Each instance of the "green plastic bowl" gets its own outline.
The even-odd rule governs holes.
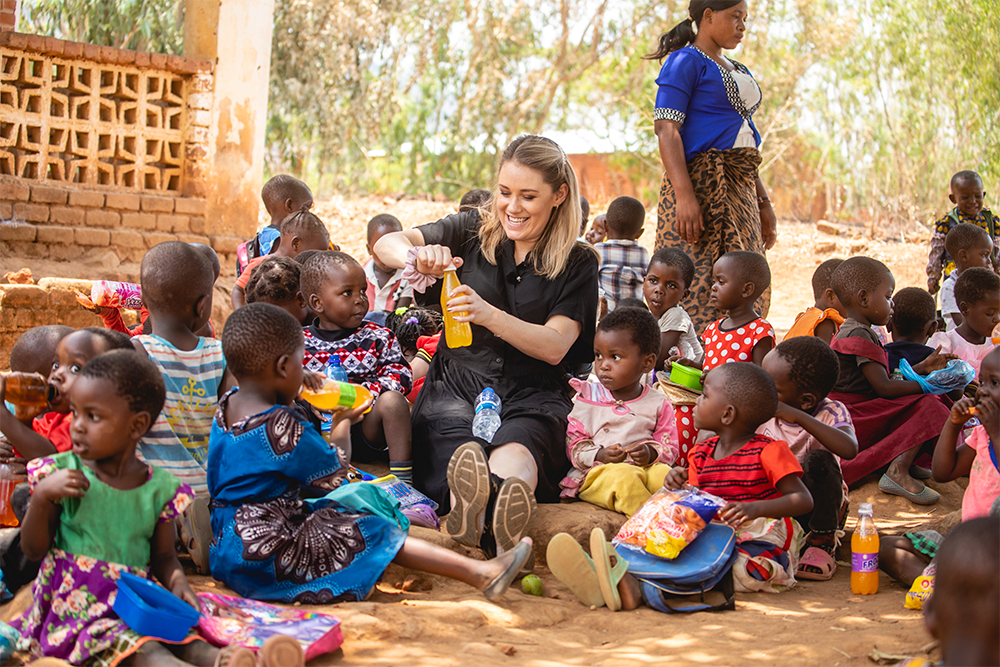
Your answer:
[[[671,366],[671,370],[669,378],[671,382],[687,387],[696,391],[702,391],[703,388],[701,382],[702,370],[680,364],[677,362],[672,362]]]

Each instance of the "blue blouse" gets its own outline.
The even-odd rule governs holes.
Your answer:
[[[696,155],[711,149],[731,149],[745,121],[753,132],[755,146],[759,146],[761,138],[750,117],[760,105],[760,99],[748,109],[740,95],[738,85],[733,75],[696,47],[689,45],[668,55],[656,80],[658,85],[654,115],[654,120],[674,120],[681,124],[680,133],[685,150],[685,161],[689,161]],[[745,65],[729,59],[738,71],[752,77]]]

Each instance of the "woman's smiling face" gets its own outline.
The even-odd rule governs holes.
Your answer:
[[[568,192],[568,185],[562,184],[556,191],[546,182],[540,172],[511,160],[504,164],[499,173],[497,207],[505,233],[515,244],[520,252],[528,253],[543,236],[552,215],[553,209],[565,200]]]

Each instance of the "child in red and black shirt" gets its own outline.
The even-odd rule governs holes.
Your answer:
[[[804,535],[795,518],[806,514],[814,508],[812,496],[801,480],[802,468],[786,442],[754,433],[759,426],[773,417],[778,405],[777,390],[771,376],[756,364],[738,362],[721,365],[707,374],[694,410],[694,428],[714,431],[717,435],[696,445],[688,455],[688,469],[674,468],[666,477],[664,487],[678,490],[685,482],[728,501],[719,514],[720,519],[736,528],[739,557],[734,568],[737,591],[769,590],[794,585],[799,553]]]
[[[325,373],[331,357],[336,356],[351,382],[366,386],[376,398],[373,407],[352,430],[352,461],[388,460],[392,474],[406,482],[412,481],[410,408],[405,396],[412,388],[411,370],[393,333],[389,329],[362,320],[368,312],[367,282],[363,268],[350,255],[337,251],[325,251],[312,256],[301,269],[300,289],[316,319],[304,329],[305,347],[303,365],[311,371]]]

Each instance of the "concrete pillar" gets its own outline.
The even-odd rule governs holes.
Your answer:
[[[11,31],[16,30],[17,26],[18,12],[18,0],[0,0],[0,30],[6,30]]]
[[[273,18],[274,0],[185,0],[184,56],[211,60],[215,63],[212,112],[206,173],[202,175],[205,186],[207,234],[249,237],[256,231],[260,188],[262,184]]]

